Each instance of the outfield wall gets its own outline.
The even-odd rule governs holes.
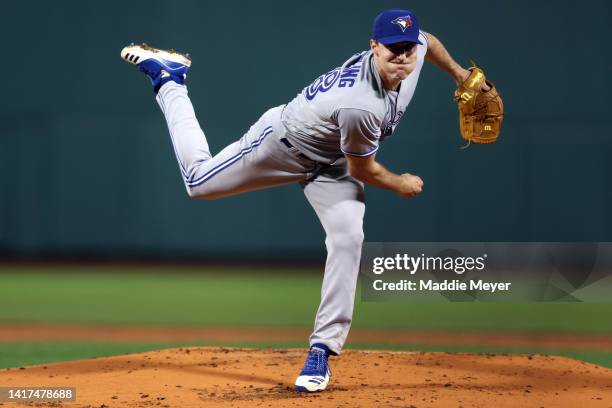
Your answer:
[[[287,102],[318,75],[342,63],[350,55],[367,47],[372,18],[380,9],[398,5],[391,1],[214,3],[187,1],[171,6],[162,1],[38,3],[35,8],[27,2],[6,4],[0,16],[5,61],[0,116],[0,257],[74,256],[78,254],[254,258],[320,257],[324,250],[322,230],[297,185],[213,202],[192,202],[185,194],[163,121],[146,79],[119,59],[119,49],[131,41],[190,51],[195,61],[189,80],[192,100],[214,153],[237,138],[269,107]],[[503,95],[507,110],[500,141],[497,145],[461,150],[452,81],[429,64],[423,71],[414,99],[395,135],[382,147],[378,158],[392,170],[416,173],[425,180],[425,192],[415,200],[403,201],[391,193],[370,188],[367,193],[366,239],[376,241],[612,241],[610,176],[612,172],[609,104],[604,98],[610,93],[609,57],[603,55],[611,34],[609,1],[567,2],[493,2],[480,0],[470,3],[407,2],[400,5],[412,8],[420,17],[422,28],[437,35],[461,64],[473,59],[485,68]]]

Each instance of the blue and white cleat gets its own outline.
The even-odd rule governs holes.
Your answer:
[[[314,344],[311,347],[304,367],[295,382],[295,390],[305,392],[317,392],[325,390],[329,382],[331,376],[331,372],[329,368],[328,359],[330,352],[328,347],[322,344]]]
[[[156,93],[163,84],[169,81],[173,81],[179,84],[183,84],[186,78],[189,69],[191,65],[191,59],[188,53],[184,55],[173,50],[164,50],[152,48],[145,43],[138,45],[132,44],[123,48],[121,52],[121,58],[127,62],[136,66],[149,77]]]

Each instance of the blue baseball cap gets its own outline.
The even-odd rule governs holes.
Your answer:
[[[419,28],[418,19],[416,15],[408,10],[400,9],[388,9],[380,13],[374,20],[372,38],[383,44],[390,44],[400,42],[413,42],[418,44],[422,44],[419,39]]]

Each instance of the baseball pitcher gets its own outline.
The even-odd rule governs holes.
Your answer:
[[[483,94],[493,95],[493,88],[479,69],[479,80],[469,80],[476,70],[466,70],[455,62],[437,38],[419,29],[418,16],[407,10],[389,9],[375,17],[369,50],[352,55],[340,66],[321,75],[288,103],[267,110],[240,139],[213,155],[197,119],[185,85],[186,75],[191,66],[191,57],[176,52],[156,49],[143,44],[126,46],[120,53],[124,60],[135,65],[150,78],[160,108],[165,117],[183,181],[189,196],[196,199],[216,199],[245,192],[292,183],[299,183],[325,230],[327,255],[320,302],[310,340],[310,347],[306,362],[295,383],[296,390],[309,392],[325,390],[330,378],[328,356],[341,354],[350,328],[363,239],[364,184],[390,190],[405,198],[413,197],[423,190],[421,177],[409,173],[394,174],[376,160],[376,154],[382,142],[394,132],[413,96],[424,62],[428,60],[451,76],[461,88],[457,101],[473,123],[501,121],[501,116],[492,116],[473,103]],[[483,133],[500,127],[482,125],[476,131]],[[470,137],[474,144],[486,138]]]

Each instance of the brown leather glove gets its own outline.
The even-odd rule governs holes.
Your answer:
[[[469,70],[472,71],[470,75],[463,83],[459,85],[455,91],[455,101],[457,102],[459,111],[460,130],[464,140],[468,141],[467,147],[471,143],[485,144],[490,143],[494,143],[498,138],[501,128],[501,124],[504,114],[503,102],[494,85],[486,79],[483,71],[474,64]],[[487,91],[482,91],[483,83],[486,83],[491,89]]]

